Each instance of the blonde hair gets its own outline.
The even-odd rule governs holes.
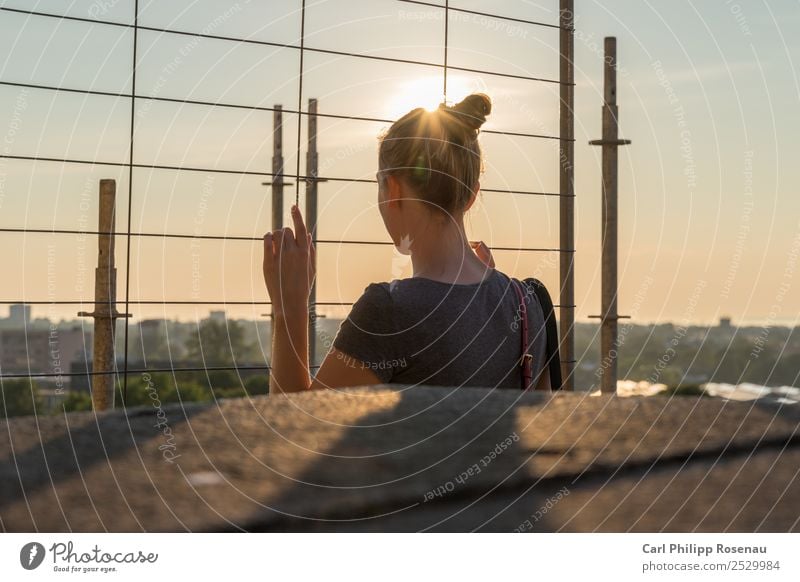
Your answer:
[[[420,108],[414,109],[395,122],[380,139],[379,156],[379,176],[389,174],[402,178],[408,186],[412,187],[421,199],[450,214],[463,212],[474,193],[473,189],[479,179],[482,169],[482,158],[478,138],[479,131],[491,111],[491,100],[487,95],[478,93],[467,96],[464,100],[452,107],[442,104],[435,112]]]

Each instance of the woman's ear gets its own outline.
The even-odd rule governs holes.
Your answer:
[[[386,179],[386,201],[390,207],[399,207],[400,204],[405,194],[404,189],[404,185],[399,177],[389,174]]]
[[[476,200],[478,194],[480,190],[480,183],[478,180],[472,190],[472,193],[464,209],[464,212],[467,212],[472,206]]]

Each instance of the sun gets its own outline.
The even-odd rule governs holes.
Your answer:
[[[415,108],[422,107],[430,111],[436,110],[441,102],[445,101],[443,92],[444,88],[442,75],[432,75],[425,77],[419,77],[412,79],[400,80],[397,84],[388,103],[388,112],[392,119],[398,119]],[[447,103],[451,104],[459,101],[471,93],[484,91],[479,80],[461,75],[452,74],[448,74]]]

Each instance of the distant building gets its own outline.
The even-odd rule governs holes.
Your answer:
[[[161,359],[169,357],[170,353],[167,338],[168,336],[166,322],[162,319],[147,319],[139,322],[136,326],[138,329],[138,339],[135,333],[131,336],[137,339],[129,343],[128,354],[128,358],[129,362],[147,362],[153,359]],[[124,346],[123,349],[120,353],[124,353]]]
[[[721,317],[719,321],[719,325],[718,327],[722,329],[732,329],[731,321],[731,317]]]
[[[91,352],[92,340],[92,332],[85,333],[80,327],[69,329],[59,329],[55,328],[48,330],[5,329],[0,331],[0,365],[4,373],[27,373],[58,374],[67,373],[72,362],[86,359],[86,354]]]
[[[47,365],[49,349],[48,343],[49,339],[49,332],[28,330],[22,329],[7,329],[0,331],[0,363],[4,373],[21,373],[29,370],[43,372]]]
[[[138,322],[141,341],[145,345],[155,345],[159,343],[164,333],[165,323],[163,319],[149,319]]]
[[[226,323],[226,312],[223,310],[212,310],[209,315],[208,320],[213,321],[220,323]]]
[[[13,327],[23,328],[30,321],[31,309],[30,305],[20,304],[11,304],[9,310],[9,315],[8,322],[12,328]]]

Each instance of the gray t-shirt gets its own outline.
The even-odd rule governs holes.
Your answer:
[[[341,326],[333,344],[336,349],[353,360],[345,359],[352,365],[369,367],[384,383],[421,384],[447,386],[475,386],[495,388],[522,389],[520,365],[522,336],[520,307],[517,295],[508,276],[494,269],[482,282],[471,284],[450,284],[423,278],[411,278],[369,285]],[[522,283],[528,318],[528,351],[533,357],[532,370],[534,387],[545,365],[546,341],[543,310],[534,292]]]

